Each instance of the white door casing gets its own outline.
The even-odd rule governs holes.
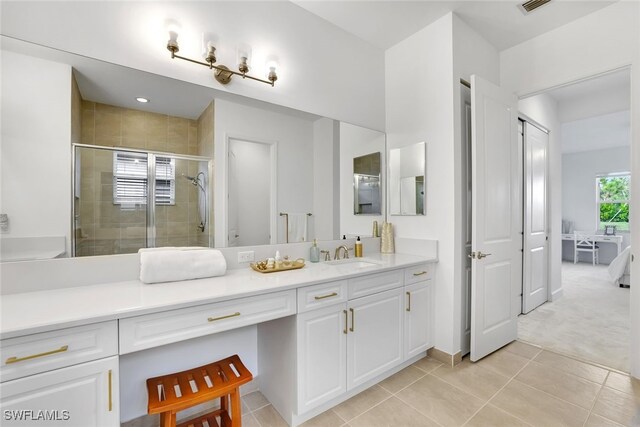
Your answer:
[[[521,209],[519,202],[520,189],[518,171],[517,98],[512,94],[474,75],[471,79],[472,117],[472,177],[473,181],[472,196],[472,262],[471,317],[471,360],[476,361],[509,343],[517,338],[517,316],[520,311],[521,273],[520,231],[521,227]]]
[[[524,221],[523,298],[522,309],[523,313],[528,313],[548,300],[548,213],[547,204],[548,146],[549,138],[548,134],[532,124],[525,121],[523,126],[524,132],[524,158],[525,164],[524,171],[525,175],[524,198]]]

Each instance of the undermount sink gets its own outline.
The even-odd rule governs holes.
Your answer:
[[[351,269],[357,269],[378,266],[383,265],[383,262],[375,260],[364,258],[347,258],[345,259],[328,261],[323,264],[334,266],[343,266],[347,267]]]

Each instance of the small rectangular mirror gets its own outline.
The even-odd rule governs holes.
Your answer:
[[[367,215],[365,214],[377,215],[381,215],[381,188],[380,184],[381,172],[381,152],[376,152],[361,156],[353,159],[354,213],[356,215]]]
[[[391,215],[426,215],[425,199],[426,179],[426,147],[424,142],[414,144],[400,148],[389,150],[389,202]]]

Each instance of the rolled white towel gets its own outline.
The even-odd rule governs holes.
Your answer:
[[[225,275],[226,271],[226,260],[219,250],[207,248],[187,247],[182,248],[174,247],[139,249],[140,261],[140,280],[146,284],[187,280]]]

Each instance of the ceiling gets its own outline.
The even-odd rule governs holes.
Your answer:
[[[500,51],[554,29],[609,5],[616,1],[584,0],[553,0],[549,3],[525,16],[518,5],[524,1],[505,0],[497,1],[432,1],[426,0],[406,1],[398,0],[364,1],[290,0],[297,5],[377,47],[385,50],[432,23],[449,12],[453,11],[470,26]]]
[[[626,68],[545,92],[557,101],[558,118],[561,123],[561,134],[562,152],[566,153],[587,151],[618,147],[630,147],[631,136],[630,113],[630,70]]]

